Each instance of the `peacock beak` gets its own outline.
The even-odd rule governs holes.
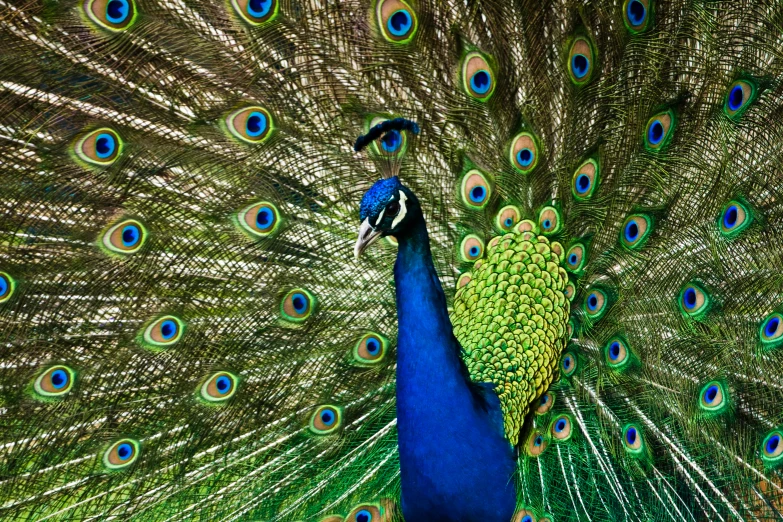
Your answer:
[[[370,225],[369,218],[366,218],[361,225],[359,232],[357,241],[355,245],[355,251],[354,249],[355,258],[358,259],[365,249],[381,237],[381,231],[375,229]]]

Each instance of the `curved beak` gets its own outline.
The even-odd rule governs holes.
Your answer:
[[[358,259],[365,249],[381,237],[381,231],[377,231],[369,224],[369,218],[366,218],[361,225],[354,252],[355,258]]]

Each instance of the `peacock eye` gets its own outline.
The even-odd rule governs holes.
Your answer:
[[[783,341],[783,315],[779,313],[775,312],[766,317],[762,323],[759,330],[760,339],[765,347],[770,348],[780,345]]]
[[[652,230],[652,219],[646,215],[636,214],[627,217],[623,225],[621,235],[621,243],[626,247],[630,249],[635,249],[641,247],[645,242],[649,234]]]
[[[495,79],[493,71],[486,59],[479,52],[471,52],[464,58],[462,71],[463,73],[463,87],[468,94],[479,101],[485,101],[489,99],[494,91],[495,87]]]
[[[572,424],[571,419],[568,415],[562,414],[553,420],[550,426],[550,434],[555,440],[564,441],[570,439],[572,432]]]
[[[484,248],[484,243],[478,236],[471,234],[464,238],[461,244],[459,253],[460,257],[463,261],[470,262],[476,261],[483,256]]]
[[[629,354],[629,348],[626,342],[617,336],[608,342],[605,349],[605,355],[608,365],[615,370],[621,370],[625,368],[630,361]]]
[[[642,432],[639,427],[633,424],[628,424],[623,431],[623,441],[626,451],[635,456],[642,456],[644,449],[644,444]]]
[[[541,397],[535,411],[536,415],[542,415],[549,411],[554,404],[555,396],[554,392],[548,392],[541,396]]]
[[[386,205],[384,215],[389,217],[393,217],[397,216],[400,210],[400,205],[398,201],[392,201]]]
[[[520,210],[515,206],[509,205],[500,209],[496,217],[495,224],[501,230],[508,232],[512,230],[514,225],[519,222],[521,215]]]
[[[523,509],[517,512],[511,522],[536,522],[535,516],[533,512],[527,509]]]
[[[530,172],[536,165],[538,161],[537,147],[535,139],[531,133],[524,132],[517,135],[512,142],[510,149],[510,162],[517,170],[523,173]]]
[[[75,374],[73,370],[65,366],[57,365],[48,368],[35,379],[34,384],[34,390],[40,397],[49,398],[63,396],[72,389],[75,378]]]
[[[103,462],[106,467],[112,470],[117,470],[125,468],[132,464],[138,458],[140,447],[139,442],[132,439],[121,439],[113,444],[104,454],[103,458]]]
[[[574,298],[576,293],[576,289],[573,283],[572,282],[568,282],[564,290],[563,291],[564,296],[570,301],[573,301]]]
[[[709,308],[710,302],[709,296],[700,286],[695,283],[690,283],[681,290],[679,298],[679,303],[681,310],[685,316],[697,319],[702,318]]]
[[[15,282],[13,278],[8,274],[4,272],[0,272],[0,304],[10,299],[14,292],[15,288]]]
[[[776,464],[783,461],[783,433],[779,430],[774,430],[768,434],[763,441],[761,454],[764,461],[769,464]]]
[[[301,322],[305,320],[311,315],[315,305],[315,297],[308,291],[300,288],[292,290],[286,295],[281,303],[281,312],[284,319],[293,322]]]
[[[278,210],[272,203],[266,202],[260,202],[244,209],[238,215],[238,222],[242,229],[255,237],[268,237],[278,230],[280,223],[280,218]]]
[[[718,381],[713,381],[706,384],[702,389],[700,395],[700,407],[707,412],[717,413],[725,409],[728,402],[728,395],[722,383]]]
[[[650,0],[626,0],[623,11],[624,19],[627,28],[633,33],[639,33],[645,30],[648,24],[649,18],[649,14]]]
[[[608,301],[606,293],[600,289],[594,289],[588,293],[584,303],[584,310],[589,318],[596,320],[603,316],[607,308]]]
[[[587,39],[580,37],[575,39],[571,46],[569,57],[569,72],[571,76],[571,80],[577,85],[582,85],[586,83],[590,80],[593,70],[593,62],[594,58],[591,44]]]
[[[232,7],[243,20],[252,25],[260,25],[266,22],[273,20],[277,15],[279,8],[278,0],[231,0]]]
[[[383,519],[380,507],[378,505],[370,504],[362,504],[352,509],[349,515],[345,519],[346,522],[381,522]]]
[[[223,371],[211,375],[202,385],[200,389],[200,394],[203,399],[211,403],[222,402],[227,400],[235,394],[237,388],[236,384],[238,380],[234,374]]]
[[[409,43],[417,31],[417,20],[415,12],[408,4],[401,0],[381,0],[377,3],[376,12],[377,20],[384,38],[388,41],[396,43]]]
[[[317,434],[326,434],[334,432],[342,426],[342,412],[340,408],[330,405],[324,405],[317,408],[310,419],[310,430]]]
[[[648,122],[645,134],[645,143],[648,149],[654,151],[662,149],[669,141],[673,132],[676,122],[674,112],[670,110],[653,116]]]
[[[752,215],[746,207],[740,201],[732,200],[724,208],[719,219],[719,227],[721,232],[724,237],[732,237],[748,227],[752,221]]]
[[[574,174],[572,181],[572,194],[578,200],[588,200],[593,194],[599,181],[599,166],[597,161],[593,159],[589,159],[580,166]]]
[[[526,445],[527,451],[530,456],[536,457],[542,454],[546,449],[549,443],[549,441],[547,433],[537,428],[532,431]]]
[[[569,249],[566,255],[566,269],[572,272],[578,272],[582,270],[585,261],[584,256],[585,248],[583,244],[577,243]]]
[[[120,222],[112,226],[103,234],[102,245],[112,252],[120,254],[129,254],[137,252],[145,242],[147,234],[145,229],[139,221],[128,219]]]
[[[154,347],[164,347],[172,345],[181,339],[184,330],[184,326],[181,320],[173,316],[165,316],[156,320],[147,326],[143,335],[143,339],[145,343]]]
[[[562,357],[560,366],[563,374],[568,377],[572,375],[575,371],[577,367],[577,362],[576,358],[572,352],[566,352]]]
[[[553,207],[549,206],[541,209],[539,214],[538,223],[543,235],[550,235],[558,233],[561,229],[561,220],[559,211]]]
[[[78,158],[92,165],[107,166],[115,162],[122,150],[123,144],[118,134],[113,130],[106,128],[102,128],[87,134],[78,140],[74,148],[74,151]]]
[[[731,85],[726,96],[726,100],[724,106],[724,111],[730,118],[735,119],[741,115],[756,95],[756,89],[754,84],[748,81],[738,80]]]
[[[232,113],[227,116],[225,122],[227,128],[231,135],[247,143],[261,143],[267,140],[270,136],[273,129],[273,122],[271,114],[265,109],[256,106],[239,110]]]
[[[386,353],[388,342],[386,338],[378,334],[370,332],[366,334],[362,337],[354,348],[353,353],[355,362],[361,365],[374,365],[382,361]]]
[[[129,28],[135,20],[136,16],[136,8],[133,0],[87,0],[84,4],[84,8],[87,15],[92,21],[101,27],[113,31],[120,31]]]

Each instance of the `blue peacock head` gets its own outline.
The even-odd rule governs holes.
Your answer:
[[[421,210],[417,199],[413,193],[400,182],[397,172],[399,167],[396,162],[391,162],[392,171],[390,176],[378,181],[364,194],[360,206],[360,218],[362,222],[354,252],[357,260],[367,247],[380,238],[389,235],[397,236],[404,232],[415,219],[421,216]],[[359,137],[353,147],[357,152],[376,140],[380,140],[383,148],[387,142],[401,142],[401,132],[406,131],[418,134],[420,127],[414,122],[400,118],[392,120],[386,120],[372,127],[368,133]]]

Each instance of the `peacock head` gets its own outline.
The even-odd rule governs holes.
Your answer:
[[[414,194],[406,187],[401,184],[398,177],[378,180],[363,196],[360,207],[360,214],[361,224],[354,252],[357,259],[367,247],[381,237],[389,235],[399,236],[404,234],[414,220],[422,215],[418,201]]]

